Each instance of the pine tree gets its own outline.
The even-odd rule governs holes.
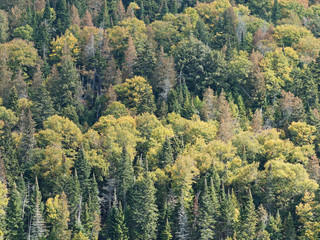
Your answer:
[[[122,68],[123,75],[123,79],[128,79],[133,77],[134,71],[135,66],[137,61],[137,54],[136,49],[131,36],[129,36],[127,49],[124,54],[124,62]]]
[[[70,15],[67,5],[66,0],[58,0],[56,4],[56,23],[58,36],[64,34],[65,30],[69,28],[71,22]]]
[[[122,154],[121,154],[118,162],[115,176],[117,180],[117,184],[116,184],[118,191],[118,195],[121,202],[126,206],[127,202],[126,196],[128,191],[133,184],[134,178],[134,172],[133,168],[132,161],[126,147],[123,147]]]
[[[216,220],[214,218],[216,215],[215,200],[213,199],[215,196],[215,192],[214,187],[212,188],[211,186],[211,189],[212,193],[210,194],[207,183],[207,179],[205,177],[203,192],[200,199],[200,216],[199,221],[200,219],[199,228],[199,239],[207,240],[212,239],[214,238],[215,234],[215,224]]]
[[[109,240],[128,240],[128,230],[125,223],[125,217],[122,208],[121,204],[122,203],[118,204],[116,195],[115,193],[113,205],[110,211],[108,218],[108,225],[107,223],[108,229],[108,233],[107,235]]]
[[[105,29],[109,27],[110,25],[110,20],[109,11],[108,7],[107,0],[104,0],[104,2],[102,6],[98,20],[99,24],[100,24],[100,28]]]
[[[76,168],[77,173],[81,188],[85,191],[89,186],[89,179],[91,171],[91,167],[90,166],[86,155],[84,151],[83,147],[81,147],[77,155],[77,157],[74,164],[75,170]]]
[[[38,240],[43,239],[46,235],[47,231],[45,223],[43,216],[43,206],[41,200],[41,193],[38,185],[38,181],[36,177],[35,189],[34,190],[33,197],[31,205],[32,209],[31,229],[30,230],[30,239],[34,240]]]
[[[7,213],[6,220],[7,232],[7,238],[5,239],[12,240],[24,240],[25,238],[24,229],[23,216],[22,201],[20,193],[18,192],[16,184],[14,183],[12,187],[10,188],[9,195],[10,196],[6,211]]]
[[[82,23],[83,26],[91,27],[95,26],[93,24],[92,16],[89,10],[86,10],[85,14],[83,18]]]
[[[157,225],[158,215],[158,211],[157,207],[155,203],[155,188],[153,182],[149,173],[145,173],[144,176],[140,176],[140,177],[132,187],[130,193],[128,202],[130,207],[129,217],[128,222],[130,235],[132,239],[156,239]]]
[[[74,5],[72,5],[71,10],[71,25],[80,26],[81,22],[79,15],[79,13],[77,7]]]
[[[271,18],[272,22],[276,25],[278,20],[280,19],[280,7],[278,1],[279,0],[275,0],[274,3],[272,10],[272,13]]]
[[[186,240],[190,239],[190,230],[189,225],[188,218],[184,205],[183,200],[183,196],[181,196],[180,201],[180,205],[178,213],[178,228],[176,234],[176,238],[179,240]]]
[[[283,229],[281,217],[279,211],[277,211],[277,213],[275,217],[271,215],[270,215],[269,219],[268,231],[270,234],[271,239],[278,240],[282,239],[282,231]]]
[[[165,227],[162,233],[161,234],[160,239],[163,240],[171,240],[173,237],[171,231],[170,223],[169,222],[168,218],[166,218],[166,222]]]
[[[283,231],[283,239],[290,239],[294,240],[297,239],[296,232],[294,225],[293,219],[291,214],[289,211],[289,213],[286,219],[285,219]]]
[[[249,191],[249,195],[242,212],[241,217],[240,234],[243,239],[254,239],[256,232],[257,218],[255,210],[255,204],[254,206],[252,195],[250,189]]]
[[[35,131],[34,127],[35,125],[32,116],[31,110],[28,108],[22,110],[20,114],[19,125],[20,131],[22,134],[21,142],[19,148],[19,156],[20,164],[22,168],[24,171],[28,171],[32,164],[32,152],[35,147],[36,143],[35,138]]]
[[[156,65],[154,71],[153,77],[151,80],[151,84],[155,93],[161,97],[164,101],[168,101],[167,100],[169,93],[173,88],[176,85],[177,79],[174,62],[172,57],[167,56],[164,52],[163,47],[161,47],[157,59]]]
[[[17,90],[15,86],[14,86],[10,89],[10,93],[7,106],[8,108],[15,112],[18,110],[18,102],[19,98]]]
[[[166,138],[165,142],[164,142],[161,150],[159,156],[159,164],[158,162],[159,168],[163,168],[169,164],[173,164],[174,163],[173,150],[172,152],[171,142],[168,136],[166,136]]]

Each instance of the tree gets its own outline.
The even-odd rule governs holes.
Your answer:
[[[68,227],[69,218],[68,201],[65,193],[64,192],[60,195],[57,195],[53,198],[49,198],[46,203],[47,221],[50,226],[50,231],[49,235],[47,239],[67,240],[71,238],[71,233]]]
[[[114,198],[113,205],[110,211],[108,218],[108,238],[110,238],[110,240],[128,240],[128,230],[126,226],[124,212],[123,214],[121,203],[119,204],[116,197],[115,193]]]
[[[178,214],[178,228],[176,234],[176,238],[179,240],[186,240],[190,239],[190,231],[189,227],[188,218],[184,205],[184,203],[183,196],[181,195]]]
[[[280,7],[278,1],[279,0],[275,0],[273,6],[272,10],[272,14],[271,18],[273,23],[276,25],[278,20],[279,20],[280,16]]]
[[[32,202],[31,207],[32,205],[32,213],[30,231],[30,238],[33,240],[39,240],[45,237],[47,233],[46,225],[44,220],[43,213],[43,206],[41,200],[41,193],[39,187],[37,177],[36,179],[35,188],[34,190]]]
[[[162,98],[162,100],[166,102],[170,91],[171,91],[176,84],[177,79],[174,62],[173,58],[171,56],[167,56],[164,52],[164,50],[162,46],[161,48],[157,58],[156,66],[154,70],[153,78],[151,80],[151,84],[156,94]]]
[[[80,184],[81,188],[83,191],[87,191],[87,188],[89,188],[89,179],[91,171],[91,167],[90,166],[86,155],[84,151],[83,147],[81,147],[76,159],[75,162],[74,166],[77,172],[77,174]]]
[[[25,239],[24,227],[23,218],[23,214],[22,201],[20,193],[18,192],[16,184],[14,183],[11,187],[9,193],[10,198],[9,199],[6,212],[7,212],[6,220],[7,232],[7,238],[10,240],[21,240]]]
[[[136,49],[131,36],[129,36],[128,42],[128,46],[125,52],[124,53],[124,62],[122,68],[123,75],[123,79],[133,78],[134,69],[137,61],[137,54]]]
[[[169,165],[174,163],[173,151],[172,148],[170,139],[167,135],[166,138],[166,139],[162,146],[162,148],[159,154],[159,160],[158,164],[160,168],[165,168],[169,163]]]
[[[20,114],[19,125],[20,131],[22,135],[20,143],[18,157],[19,155],[20,164],[22,168],[24,171],[28,171],[29,169],[32,165],[32,152],[35,147],[36,143],[35,138],[35,131],[34,126],[35,126],[34,122],[32,118],[32,114],[30,108],[25,108],[27,109],[22,109]]]
[[[241,229],[240,234],[243,239],[254,239],[254,238],[256,234],[257,216],[255,210],[255,206],[253,202],[253,198],[250,190],[249,189],[249,193],[242,213],[240,227]]]
[[[101,28],[104,29],[108,28],[110,25],[110,21],[109,10],[107,2],[107,0],[104,0],[102,7],[102,8],[99,15],[98,20],[99,23]]]
[[[283,229],[282,222],[279,211],[277,211],[277,213],[275,217],[271,215],[269,219],[270,223],[269,221],[268,231],[270,234],[271,239],[279,240],[282,239],[282,231]]]
[[[65,30],[70,26],[71,21],[70,17],[70,13],[67,6],[66,0],[58,0],[56,6],[56,19],[57,33],[60,35],[64,34]]]
[[[80,26],[81,22],[78,11],[77,7],[74,5],[72,5],[71,10],[71,25]]]
[[[224,93],[221,93],[220,97],[219,95],[219,112],[221,113],[220,117],[220,121],[219,134],[221,140],[226,142],[230,140],[232,137],[234,133],[235,127],[234,121],[230,107],[229,103],[225,98]]]
[[[127,79],[123,84],[115,86],[115,90],[118,96],[118,99],[136,114],[140,114],[146,112],[153,113],[155,109],[154,97],[151,86],[147,82],[143,77],[135,77],[131,79]]]
[[[209,190],[207,184],[207,180],[205,177],[203,193],[201,196],[200,201],[200,215],[199,219],[200,223],[199,230],[200,234],[199,239],[207,240],[212,239],[213,239],[216,234],[215,233],[215,222],[216,222],[215,218],[217,214],[216,213],[217,210],[215,204],[217,201],[214,187],[211,187],[212,194]]]
[[[296,232],[294,225],[293,219],[291,214],[289,211],[287,218],[285,219],[283,231],[284,231],[283,233],[283,237],[287,239],[297,239]]]
[[[133,168],[132,161],[129,154],[128,153],[126,146],[124,146],[122,152],[116,165],[115,177],[117,181],[116,185],[118,190],[118,195],[121,202],[126,206],[127,202],[127,193],[129,189],[130,189],[134,182],[134,173]]]
[[[0,182],[0,240],[4,235],[4,234],[6,231],[6,221],[7,217],[6,214],[7,214],[6,210],[7,210],[8,199],[7,192],[8,194],[7,188],[4,181],[2,179]]]
[[[82,21],[83,22],[82,25],[85,26],[89,27],[93,27],[93,25],[92,16],[89,10],[86,10],[85,14]]]
[[[149,173],[145,173],[144,176],[140,176],[132,187],[130,191],[128,203],[130,207],[129,217],[128,222],[129,230],[131,238],[136,239],[156,239],[157,224],[158,216],[158,211],[157,207],[155,203],[155,188],[153,182]]]
[[[7,39],[9,35],[8,34],[9,27],[8,18],[7,12],[3,10],[0,10],[0,23],[1,21],[0,26],[0,43],[6,42]]]
[[[18,110],[18,102],[19,98],[17,90],[15,86],[13,86],[10,91],[10,93],[7,106],[8,108],[15,112]]]

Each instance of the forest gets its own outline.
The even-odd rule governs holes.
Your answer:
[[[320,79],[320,0],[60,0],[0,0],[0,239],[15,240],[280,240],[320,240],[320,105],[319,101]]]

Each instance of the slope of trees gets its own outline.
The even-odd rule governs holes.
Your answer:
[[[45,0],[1,0],[0,5],[0,239],[107,240],[156,239],[162,240],[225,239],[320,239],[319,195],[320,173],[320,109],[319,100],[320,78],[320,2],[316,0],[276,0],[272,1],[244,0]]]

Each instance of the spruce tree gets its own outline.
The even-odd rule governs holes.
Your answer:
[[[216,215],[216,209],[217,211],[215,204],[215,192],[214,188],[211,187],[212,194],[211,192],[210,194],[208,187],[206,178],[205,177],[203,192],[200,199],[200,215],[199,222],[200,220],[199,227],[199,239],[206,240],[213,239],[215,235],[215,224],[216,220],[214,218]]]
[[[128,191],[133,184],[134,178],[134,172],[133,168],[132,161],[126,147],[123,147],[123,149],[116,167],[116,174],[115,176],[117,181],[116,186],[118,190],[118,195],[121,202],[126,206],[127,202],[126,196]]]
[[[176,234],[175,234],[177,239],[180,240],[186,240],[190,239],[190,230],[189,225],[188,218],[184,205],[183,200],[183,196],[181,196],[180,201],[178,213],[178,224],[177,222],[178,228]]]
[[[39,187],[37,177],[36,179],[35,188],[33,193],[31,207],[32,207],[31,211],[32,215],[31,220],[30,239],[34,240],[38,240],[43,239],[46,235],[47,231],[46,226],[43,215],[43,205],[41,201],[41,193]]]
[[[153,182],[149,173],[145,173],[144,176],[140,176],[132,187],[130,191],[129,200],[128,202],[130,209],[128,222],[129,226],[130,237],[133,239],[156,239],[157,225],[158,215],[158,211],[157,207],[155,203],[155,188]]]
[[[64,34],[65,30],[70,26],[71,20],[70,13],[67,6],[66,0],[58,0],[56,4],[56,18],[57,34],[60,35]]]
[[[272,10],[271,21],[272,19],[273,24],[275,24],[276,26],[278,19],[279,21],[280,15],[280,7],[278,1],[279,0],[275,0],[274,3]]]
[[[75,170],[76,168],[77,173],[81,188],[82,188],[84,192],[89,186],[89,179],[91,171],[91,167],[90,166],[86,155],[84,151],[83,147],[81,147],[77,155],[77,157],[74,164]]]
[[[256,234],[257,218],[255,210],[255,204],[254,206],[252,195],[250,190],[248,196],[248,197],[243,210],[241,214],[241,221],[240,230],[240,234],[243,239],[254,239],[254,238]]]
[[[30,108],[26,108],[28,109],[23,109],[20,114],[19,125],[20,131],[22,134],[21,142],[19,148],[19,158],[20,164],[21,166],[24,171],[28,171],[32,165],[32,152],[35,147],[36,143],[35,136],[35,126]]]
[[[10,90],[10,91],[7,107],[8,108],[15,112],[18,110],[18,102],[19,98],[17,90],[15,86],[13,86]]]
[[[117,198],[115,193],[113,205],[110,211],[108,218],[108,225],[107,223],[108,229],[108,233],[107,235],[109,240],[128,240],[128,230],[126,226],[124,212],[123,214],[121,203],[118,203]]]
[[[128,41],[128,45],[127,49],[124,54],[124,62],[122,67],[123,77],[124,81],[126,79],[132,78],[134,73],[134,69],[136,65],[137,59],[137,54],[135,46],[133,42],[132,36],[130,34]]]
[[[174,162],[173,152],[170,139],[167,135],[166,138],[166,139],[162,146],[162,148],[159,155],[159,164],[158,162],[159,168],[163,168],[167,166],[169,164],[173,164]]]
[[[6,239],[11,240],[24,240],[25,238],[24,227],[23,218],[23,214],[22,201],[20,193],[18,192],[16,184],[14,183],[9,192],[9,201],[8,203],[6,213],[7,211],[6,221],[7,231],[7,235]]]
[[[290,239],[294,240],[297,239],[296,232],[294,225],[293,219],[291,214],[289,211],[289,213],[286,219],[285,219],[283,231],[283,238],[286,239]]]
[[[271,215],[270,215],[269,219],[268,231],[270,234],[271,239],[278,240],[282,239],[282,231],[283,229],[282,220],[278,209],[276,216],[275,217]]]
[[[168,218],[166,218],[166,222],[165,227],[163,231],[160,236],[160,239],[163,240],[171,240],[173,237],[171,231],[170,223],[169,222]]]

